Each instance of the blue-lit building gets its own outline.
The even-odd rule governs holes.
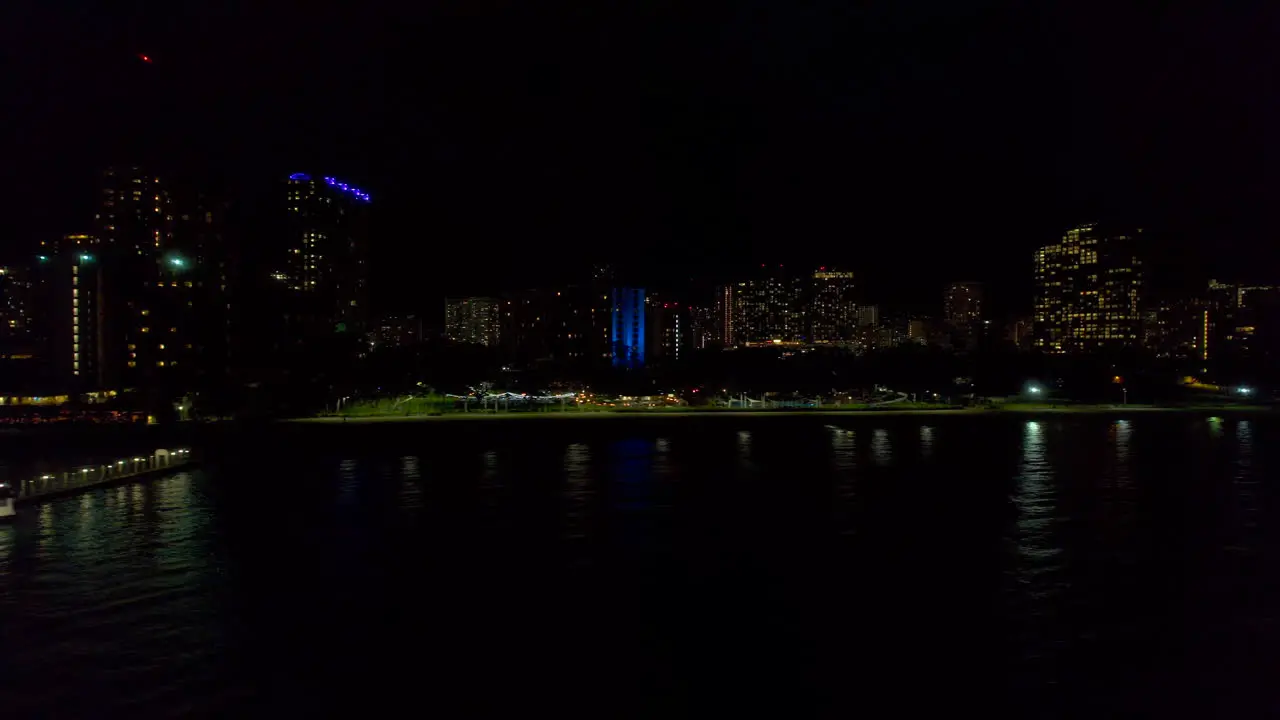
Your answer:
[[[613,296],[612,323],[612,363],[614,367],[637,368],[643,367],[645,362],[645,322],[646,306],[644,288],[614,288],[612,292]]]
[[[291,314],[305,326],[297,329],[306,332],[364,332],[368,317],[368,267],[367,263],[369,194],[336,178],[296,173],[288,177],[286,192],[288,235],[283,269],[273,274],[274,278],[285,285],[294,302]]]

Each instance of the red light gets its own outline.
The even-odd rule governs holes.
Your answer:
[[[820,271],[825,271],[826,269],[826,267],[824,266],[820,266]]]
[[[148,63],[152,63],[152,59],[146,54],[139,53],[137,57],[144,62]]]

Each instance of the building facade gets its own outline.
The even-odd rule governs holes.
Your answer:
[[[854,279],[854,273],[822,267],[813,273],[812,280],[810,319],[810,340],[815,343],[846,343],[855,340],[858,323],[858,307],[856,303]]]
[[[445,330],[447,339],[454,342],[497,347],[500,341],[501,313],[501,303],[497,298],[487,297],[470,297],[464,298],[445,299]]]
[[[955,328],[966,328],[971,327],[981,321],[983,317],[983,301],[984,297],[983,284],[976,282],[956,282],[948,285],[944,291],[944,321]]]
[[[1085,224],[1071,229],[1059,241],[1037,249],[1034,258],[1036,294],[1034,307],[1035,347],[1046,353],[1074,353],[1136,347],[1140,344],[1142,317],[1140,307],[1143,291],[1143,267],[1138,245],[1143,230]]]
[[[289,175],[286,185],[287,246],[283,269],[277,278],[286,285],[292,299],[293,328],[303,334],[364,333],[368,320],[368,272],[369,214],[370,196],[364,191],[331,177],[316,177],[303,173]]]
[[[786,274],[781,265],[776,271],[764,268],[756,278],[737,283],[733,291],[734,312],[732,325],[734,344],[741,345],[770,343],[774,341],[795,342],[807,340],[807,312],[805,306],[805,286],[802,279]]]
[[[673,364],[686,359],[693,344],[694,328],[689,307],[679,302],[672,301],[659,294],[646,294],[647,309],[646,328],[648,335],[646,346],[646,361]]]
[[[643,367],[645,363],[646,331],[646,314],[645,291],[639,288],[614,288],[613,293],[613,324],[612,333],[613,343],[612,364],[616,367],[635,369]]]
[[[601,314],[596,299],[603,293],[594,287],[569,286],[556,289],[541,288],[514,292],[503,297],[500,308],[499,338],[505,357],[517,363],[550,361],[562,364],[592,364],[604,359],[595,357],[600,352]],[[605,293],[613,298],[612,290]]]

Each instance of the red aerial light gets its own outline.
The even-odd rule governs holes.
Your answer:
[[[144,62],[148,63],[152,63],[152,59],[147,55],[142,53],[138,53],[137,57]]]

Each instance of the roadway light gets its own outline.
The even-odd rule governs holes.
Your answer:
[[[1030,385],[1027,389],[1030,394],[1038,394],[1042,392],[1042,388],[1036,385]]]
[[[1239,387],[1237,390],[1238,393],[1242,395],[1248,395],[1252,392],[1251,388],[1245,387]]]

